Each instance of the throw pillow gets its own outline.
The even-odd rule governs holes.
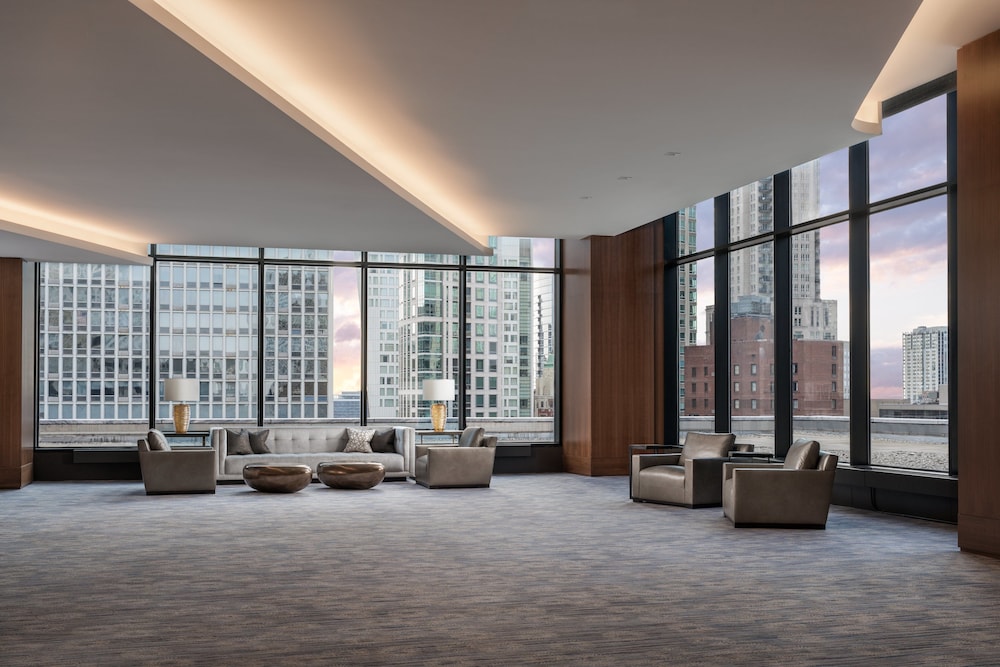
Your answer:
[[[348,435],[348,441],[344,450],[346,452],[365,452],[369,453],[373,451],[370,443],[375,433],[375,429],[353,429],[349,428],[347,431]]]
[[[225,428],[227,436],[227,455],[249,455],[254,453],[251,447],[248,432],[244,429],[237,431]]]
[[[260,431],[248,432],[249,442],[251,449],[254,454],[269,454],[271,452],[267,444],[267,440],[269,435],[269,430],[262,430]]]
[[[395,429],[390,428],[382,432],[376,432],[370,442],[370,447],[373,452],[384,453],[395,453]]]
[[[151,451],[170,451],[170,446],[162,432],[156,429],[151,429],[147,435],[147,442]]]

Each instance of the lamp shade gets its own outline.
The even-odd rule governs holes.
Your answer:
[[[197,379],[177,378],[169,378],[164,381],[164,400],[169,401],[179,402],[198,401],[200,394],[200,384]]]
[[[453,379],[435,379],[433,380],[424,380],[422,385],[423,393],[423,399],[431,401],[446,401],[453,400],[455,396],[455,383]]]

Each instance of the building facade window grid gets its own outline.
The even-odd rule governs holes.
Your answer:
[[[492,258],[201,247],[169,246],[156,249],[155,268],[57,264],[40,265],[40,311],[39,418],[44,444],[66,445],[67,440],[52,433],[60,423],[104,421],[131,422],[133,432],[149,423],[169,424],[170,406],[162,401],[162,378],[173,376],[197,377],[201,382],[201,398],[192,408],[194,422],[257,422],[257,403],[263,406],[263,422],[337,418],[350,422],[424,418],[428,408],[420,395],[420,381],[428,377],[461,377],[458,348],[465,343],[468,352],[465,412],[460,418],[457,399],[450,404],[455,425],[474,419],[538,417],[545,424],[531,429],[530,439],[555,439],[556,314],[553,309],[558,247],[553,239],[490,239],[497,249]],[[334,349],[346,328],[337,329],[336,309],[344,310],[344,295],[333,290],[346,284],[353,293],[355,329],[360,320],[360,300],[367,298],[367,336],[360,336],[356,363],[347,368],[356,389],[334,389]],[[467,334],[460,344],[460,275],[469,273]],[[366,355],[367,391],[362,398],[360,354]],[[150,325],[149,290],[156,289],[155,324]],[[517,438],[517,426],[506,425],[508,438]],[[281,264],[264,257],[288,258]],[[417,266],[400,260],[423,261]]]

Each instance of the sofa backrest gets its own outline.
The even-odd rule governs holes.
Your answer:
[[[347,429],[342,427],[335,427],[316,425],[307,427],[285,426],[269,426],[270,434],[267,442],[271,452],[279,454],[294,453],[330,452],[344,451],[347,440]]]

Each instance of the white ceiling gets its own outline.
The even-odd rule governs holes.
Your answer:
[[[850,126],[920,3],[914,0],[393,0],[45,0],[5,3],[0,44],[0,256],[67,260],[79,248],[81,261],[142,261],[147,243],[164,243],[459,253],[482,253],[488,235],[576,238],[594,234],[616,234],[698,201],[866,138]],[[919,83],[954,69],[954,48],[1000,26],[1000,4],[992,0],[925,0],[921,13],[934,7],[977,19],[934,22],[937,57],[909,77]],[[881,99],[901,91],[899,82],[882,83]]]

